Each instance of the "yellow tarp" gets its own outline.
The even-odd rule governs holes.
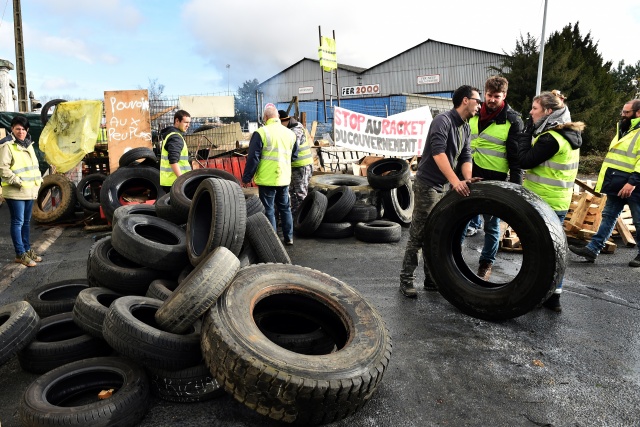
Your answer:
[[[66,172],[77,166],[87,153],[93,152],[99,134],[102,115],[102,101],[92,100],[62,102],[57,105],[52,116],[47,122],[41,134],[39,141],[39,149],[44,152],[47,163],[56,167],[58,172]]]

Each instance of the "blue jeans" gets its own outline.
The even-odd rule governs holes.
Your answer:
[[[611,235],[616,224],[616,221],[623,209],[625,204],[628,204],[632,215],[633,223],[636,228],[636,242],[640,244],[640,202],[622,198],[616,195],[607,195],[606,203],[602,213],[602,219],[598,230],[589,243],[586,248],[593,252],[596,257],[604,247],[606,242]],[[640,255],[640,246],[637,247]]]
[[[499,248],[500,230],[500,218],[497,216],[483,215],[484,223],[484,243],[479,262],[489,262],[493,263]]]
[[[271,187],[269,186],[258,186],[259,197],[265,208],[265,214],[276,231],[277,233],[277,228],[275,216],[275,207],[277,206],[280,216],[284,240],[287,241],[292,241],[293,237],[293,221],[290,206],[288,186]]]
[[[17,257],[31,249],[30,242],[30,224],[34,200],[24,200],[6,199],[6,201],[10,211],[10,233]]]
[[[469,228],[480,229],[482,225],[482,219],[481,215],[475,215],[477,216],[473,217],[467,226],[467,228]]]

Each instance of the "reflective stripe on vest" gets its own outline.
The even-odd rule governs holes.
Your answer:
[[[282,186],[289,185],[291,180],[291,155],[295,142],[296,136],[292,131],[281,125],[280,120],[276,118],[273,118],[268,120],[266,125],[260,128],[256,131],[261,137],[263,144],[260,161],[254,177],[255,183],[260,186]]]
[[[636,172],[640,173],[640,146],[639,142],[640,134],[640,118],[636,118],[631,120],[631,130],[619,139],[619,125],[615,136],[612,141],[608,152],[603,162],[596,185],[596,191],[600,191],[608,168],[614,169],[629,173]]]
[[[313,162],[313,156],[311,151],[310,142],[310,134],[308,138],[307,130],[303,128],[303,132],[299,142],[298,151],[298,156],[296,160],[292,162],[291,167],[300,167],[312,164]]]
[[[164,139],[162,144],[160,166],[160,186],[171,186],[177,178],[176,174],[173,171],[169,162],[168,156],[168,152],[166,149],[166,144],[169,138],[173,135],[179,135],[183,142],[183,146],[181,151],[179,160],[177,164],[182,174],[188,173],[191,169],[189,161],[187,144],[182,134],[178,132],[170,132]]]
[[[559,132],[553,131],[543,132],[550,134],[558,142],[559,148],[552,158],[533,168],[527,171],[523,185],[526,188],[532,191],[542,198],[555,211],[561,211],[568,210],[571,200],[575,178],[577,176],[580,149],[573,149],[570,144]],[[534,145],[542,134],[533,140],[532,145]]]
[[[471,132],[470,142],[474,163],[484,169],[507,173],[509,170],[509,165],[507,160],[506,143],[511,125],[508,120],[503,124],[492,123],[483,131],[479,133],[479,116],[474,116],[469,121]]]
[[[28,188],[34,187],[41,184],[42,178],[39,170],[38,161],[32,145],[23,150],[19,149],[17,143],[13,142],[6,142],[13,156],[13,164],[10,168],[13,173],[20,178],[23,187]],[[1,186],[9,186],[10,184],[2,180]]]

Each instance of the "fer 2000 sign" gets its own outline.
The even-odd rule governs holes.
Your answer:
[[[348,87],[343,87],[341,93],[342,96],[366,95],[376,94],[380,93],[380,84],[374,84],[370,85],[364,85]]]

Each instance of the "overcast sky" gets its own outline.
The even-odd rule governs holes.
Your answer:
[[[104,90],[145,89],[152,78],[165,86],[165,95],[225,94],[229,88],[234,91],[247,80],[256,79],[263,81],[305,57],[317,59],[318,25],[325,35],[336,34],[339,63],[362,67],[370,67],[429,39],[497,53],[511,53],[519,36],[530,33],[539,40],[542,30],[544,0],[489,2],[462,0],[433,3],[410,0],[380,1],[327,0],[320,2],[301,1],[293,2],[185,0],[22,0],[22,11],[27,87],[37,97],[85,99],[102,99]],[[583,36],[590,32],[605,61],[635,64],[640,58],[633,34],[640,28],[640,0],[608,1],[605,8],[590,0],[548,0],[546,35],[578,21]],[[12,1],[0,1],[2,19],[0,26],[0,58],[15,62]],[[14,70],[10,75],[16,81]]]

